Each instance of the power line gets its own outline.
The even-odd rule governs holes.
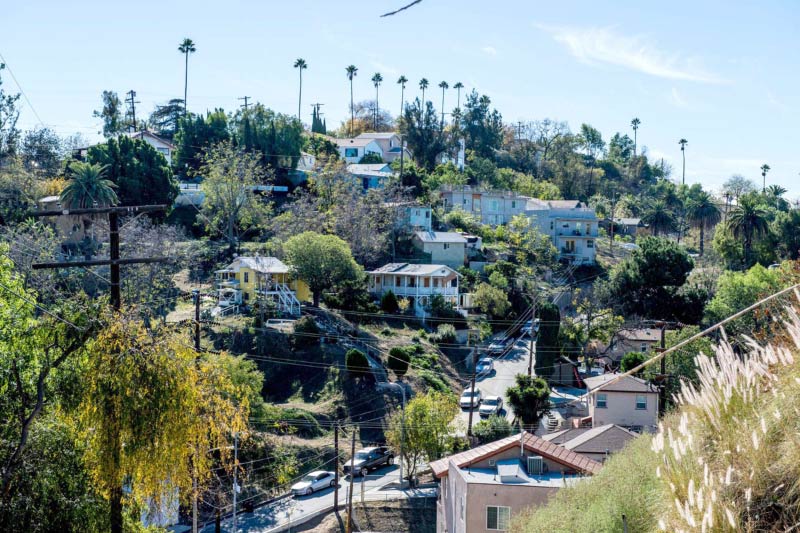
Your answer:
[[[17,79],[10,66],[1,53],[0,54],[0,62],[2,62],[8,70],[11,76],[28,105],[36,117],[39,123],[39,125],[44,126],[44,124],[35,108],[20,84]]]

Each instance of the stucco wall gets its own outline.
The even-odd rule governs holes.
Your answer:
[[[644,393],[647,398],[647,408],[642,410],[636,409],[636,399],[637,393],[629,392],[620,392],[608,391],[607,396],[607,408],[596,408],[596,394],[591,395],[589,409],[594,427],[607,424],[615,424],[623,426],[651,426],[657,424],[658,412],[658,395],[654,393]]]

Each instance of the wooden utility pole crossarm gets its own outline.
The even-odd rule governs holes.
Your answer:
[[[105,207],[89,208],[67,209],[61,209],[32,212],[31,216],[37,217],[50,216],[70,215],[91,214],[109,214],[113,213],[120,214],[137,214],[149,212],[154,212],[165,211],[168,205],[145,205],[141,206],[125,206]]]

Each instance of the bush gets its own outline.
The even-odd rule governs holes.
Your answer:
[[[381,310],[386,313],[391,314],[397,314],[399,310],[399,306],[398,301],[393,291],[389,290],[381,297],[380,306]]]
[[[482,444],[495,441],[506,437],[512,435],[512,428],[511,424],[504,416],[493,415],[486,419],[480,421],[473,427],[473,433],[478,440]]]
[[[626,372],[631,369],[637,367],[645,361],[645,354],[638,352],[632,351],[625,354],[621,360],[620,365],[620,369],[622,372]],[[637,375],[641,374],[641,370],[638,374]]]
[[[309,412],[305,410],[296,408],[282,408],[271,406],[267,406],[264,418],[264,425],[257,424],[258,428],[277,434],[294,434],[304,438],[314,438],[323,435],[323,430],[316,418]],[[296,424],[284,422],[284,420],[291,420],[296,422]]]
[[[387,364],[388,368],[394,372],[398,379],[400,379],[407,373],[410,361],[411,361],[411,355],[408,349],[400,347],[393,347],[389,352],[389,356]]]
[[[455,327],[451,324],[440,324],[437,328],[437,332],[430,336],[431,341],[437,344],[452,344],[456,342],[456,332]]]
[[[428,388],[441,392],[452,392],[449,386],[437,375],[433,372],[429,370],[422,370],[419,374],[425,383]]]
[[[366,355],[358,349],[350,349],[346,354],[346,368],[353,378],[361,378],[365,377],[371,373],[369,362]]]
[[[293,346],[297,348],[306,347],[318,344],[319,340],[320,330],[314,318],[310,316],[305,316],[295,321],[293,330],[295,335],[293,335],[292,340]]]

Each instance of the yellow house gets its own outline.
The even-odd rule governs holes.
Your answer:
[[[218,296],[218,308],[224,309],[241,305],[252,305],[264,298],[272,301],[280,312],[294,316],[300,316],[300,301],[310,301],[311,293],[306,283],[301,280],[296,280],[291,277],[289,267],[277,258],[256,256],[249,257],[243,256],[237,258],[225,268],[214,272]]]

